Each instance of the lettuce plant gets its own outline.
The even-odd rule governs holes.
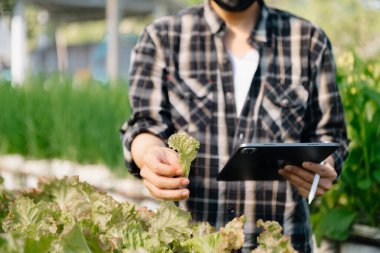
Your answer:
[[[66,177],[62,179],[53,178],[40,180],[37,188],[15,192],[8,191],[2,186],[3,181],[0,177],[0,221],[2,230],[0,230],[0,252],[18,253],[22,252],[35,253],[100,253],[104,252],[115,253],[169,253],[174,252],[185,253],[227,253],[241,248],[244,242],[244,234],[243,227],[246,220],[245,216],[237,217],[228,223],[218,231],[207,222],[193,222],[190,213],[179,208],[173,202],[163,201],[156,212],[151,211],[144,208],[138,208],[133,204],[126,202],[118,202],[106,193],[97,191],[94,187],[84,182],[80,182],[78,177]],[[185,133],[180,132],[171,136],[169,140],[169,146],[178,151],[181,165],[188,177],[191,162],[195,157],[200,142]],[[281,228],[277,223],[262,223],[257,224],[262,226],[268,231],[259,236],[259,249],[279,249],[280,251],[259,251],[260,252],[290,252],[294,251],[281,251],[289,248],[290,243],[288,239],[282,239]]]
[[[243,227],[245,220],[244,216],[235,218],[218,231],[207,222],[192,222],[191,214],[179,208],[172,202],[163,201],[156,212],[150,211],[145,208],[138,208],[133,204],[126,202],[120,203],[107,194],[99,191],[85,182],[80,182],[78,177],[67,177],[62,179],[53,178],[39,183],[38,188],[10,194],[0,187],[4,203],[8,203],[7,214],[0,217],[3,231],[0,235],[0,252],[36,252],[40,253],[49,252],[143,252],[147,253],[164,252],[229,252],[242,247],[244,240]]]
[[[261,218],[257,222],[257,226],[262,228],[265,230],[258,236],[258,247],[250,253],[298,253],[292,246],[290,241],[290,237],[282,234],[282,227],[278,222],[274,221],[268,221],[264,222]]]

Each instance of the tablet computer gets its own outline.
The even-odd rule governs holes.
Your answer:
[[[304,161],[319,163],[324,160],[339,148],[339,144],[335,143],[263,143],[259,144],[251,143],[246,143],[239,146],[230,158],[222,170],[217,174],[217,180],[222,181],[260,180],[283,180],[283,177],[278,174],[278,169],[288,164],[300,166]]]

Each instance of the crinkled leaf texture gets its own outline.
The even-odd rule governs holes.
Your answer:
[[[222,227],[219,232],[212,232],[209,230],[212,233],[206,234],[199,234],[181,244],[185,252],[200,252],[211,253],[216,252],[225,253],[230,252],[241,248],[244,242],[244,238],[243,227],[246,220],[245,216],[243,216],[234,219],[227,224],[224,228]]]
[[[155,216],[151,219],[150,224],[149,235],[152,237],[157,237],[160,242],[167,244],[171,243],[176,240],[179,241],[183,241],[191,237],[191,233],[192,231],[189,225],[189,221],[191,220],[191,214],[175,206],[173,202],[164,202],[160,207],[157,212]]]
[[[194,160],[197,154],[197,150],[199,149],[200,145],[199,141],[196,139],[188,135],[187,133],[183,132],[179,132],[170,136],[168,143],[169,147],[177,151],[179,155],[179,161],[181,166],[184,171],[184,176],[188,177],[189,175],[191,162]]]
[[[44,236],[52,235],[56,234],[57,230],[57,222],[59,218],[60,213],[56,204],[49,202],[41,201],[36,204],[30,199],[23,197],[19,197],[15,202],[11,204],[10,211],[7,217],[3,221],[2,225],[5,232],[15,232],[24,234],[27,237],[31,239],[38,240]]]
[[[298,253],[292,246],[290,241],[290,237],[282,234],[282,227],[278,222],[274,221],[268,221],[264,222],[263,220],[259,219],[257,222],[257,226],[262,228],[265,230],[258,236],[258,247],[250,253],[271,253],[275,252],[288,253]]]
[[[105,193],[99,192],[90,185],[79,181],[78,176],[69,178],[45,180],[39,184],[40,188],[20,193],[14,200],[10,200],[9,212],[5,218],[0,220],[5,233],[0,234],[0,252],[56,253],[61,252],[67,253],[76,252],[82,253],[123,252],[133,253],[180,252],[229,252],[242,246],[244,240],[243,231],[244,217],[236,218],[219,231],[205,222],[192,223],[191,214],[176,206],[173,202],[163,202],[156,213],[145,209],[138,209],[132,204],[126,202],[120,203]]]
[[[79,225],[75,225],[68,233],[63,235],[60,239],[54,246],[56,247],[52,249],[52,253],[57,253],[61,252],[68,253],[92,253],[92,252],[87,243],[85,238]]]

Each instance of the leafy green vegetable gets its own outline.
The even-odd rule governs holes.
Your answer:
[[[211,233],[213,234],[208,234],[201,237],[195,237],[185,242],[181,245],[185,252],[222,252],[220,253],[227,252],[222,249],[223,244],[223,240],[222,236],[218,233]],[[231,251],[226,251],[229,252]]]
[[[265,230],[258,236],[258,242],[259,246],[254,250],[250,253],[272,253],[276,252],[280,253],[295,253],[298,251],[295,251],[291,244],[290,239],[288,236],[282,234],[282,228],[277,221],[268,221],[264,222],[263,220],[259,219],[257,222],[257,226],[262,228]]]
[[[179,155],[179,161],[181,166],[184,171],[184,176],[188,177],[189,175],[191,162],[195,159],[197,152],[198,148],[199,150],[200,145],[199,141],[185,133],[186,132],[178,132],[178,133],[171,135],[168,141],[169,147],[177,151]]]
[[[0,222],[5,233],[0,234],[0,252],[56,253],[61,252],[69,253],[74,252],[86,253],[117,252],[136,252],[140,253],[173,252],[228,252],[242,247],[244,240],[243,226],[245,222],[245,217],[236,218],[218,231],[207,222],[192,222],[191,214],[179,208],[172,202],[163,202],[155,213],[145,208],[138,209],[132,204],[126,202],[120,203],[105,193],[98,191],[88,183],[80,182],[78,177],[66,177],[62,179],[53,178],[40,181],[37,189],[25,190],[16,194],[10,193],[3,189],[0,180],[1,206],[4,211],[0,212]],[[195,157],[199,146],[199,141],[182,132],[171,136],[168,144],[179,153],[181,165],[188,177],[190,164]]]
[[[4,219],[7,214],[8,214],[9,210],[10,203],[14,201],[14,197],[12,193],[8,191],[4,188],[3,183],[4,180],[1,176],[0,179],[0,221]],[[0,233],[4,231],[2,229],[0,226]],[[0,239],[0,246],[1,244],[1,237]]]
[[[212,252],[225,253],[230,252],[241,248],[244,242],[244,238],[243,227],[246,220],[245,216],[240,216],[242,217],[235,218],[224,227],[221,228],[219,232],[207,233],[213,231],[208,229],[204,230],[205,234],[199,236],[195,236],[191,239],[181,244],[185,252]]]
[[[96,190],[91,185],[79,181],[79,177],[68,177],[61,179],[52,179],[41,181],[36,189],[14,193],[15,198],[9,198],[7,208],[8,214],[0,219],[4,233],[0,233],[0,252],[56,253],[61,252],[68,253],[75,252],[92,253],[111,252],[136,252],[140,253],[173,252],[229,252],[234,249],[240,249],[244,240],[243,228],[245,217],[236,218],[218,231],[206,222],[192,222],[191,215],[178,207],[172,202],[163,202],[155,213],[145,208],[138,209],[132,204],[126,202],[120,203],[107,194]]]
[[[73,253],[92,253],[88,245],[80,227],[76,224],[73,229],[68,233],[62,237],[60,245],[57,245],[57,248],[54,250],[58,252]]]
[[[192,230],[189,226],[189,222],[191,219],[191,214],[175,206],[173,202],[164,202],[158,210],[156,215],[151,219],[149,233],[152,234],[156,234],[159,240],[167,244],[169,244],[176,240],[183,241],[191,237]]]
[[[244,242],[244,234],[242,233],[237,233],[235,232],[240,230],[243,226],[246,221],[246,217],[244,216],[239,217],[241,218],[236,218],[231,222],[227,224],[223,229],[222,227],[220,232],[223,238],[224,244],[223,248],[226,250],[239,249]]]
[[[43,201],[36,204],[34,204],[32,200],[24,197],[19,197],[15,202],[11,204],[10,212],[3,222],[3,228],[5,232],[16,232],[21,233],[32,239],[40,240],[41,237],[50,235],[56,233],[58,229],[57,224],[57,220],[59,216],[59,211],[56,204]]]

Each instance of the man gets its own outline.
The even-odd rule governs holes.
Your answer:
[[[243,214],[247,216],[244,251],[255,247],[258,233],[255,223],[258,219],[278,221],[284,228],[284,232],[290,236],[294,248],[300,252],[311,252],[311,232],[308,207],[304,197],[307,197],[315,173],[322,175],[316,195],[321,195],[330,188],[340,171],[347,149],[346,133],[342,107],[335,78],[335,68],[330,43],[322,31],[308,22],[285,12],[267,7],[261,0],[205,0],[203,6],[196,6],[185,10],[176,15],[159,19],[145,29],[134,51],[132,60],[130,96],[133,112],[131,119],[122,127],[125,158],[130,172],[143,178],[145,186],[154,197],[167,200],[181,200],[180,205],[191,212],[195,220],[205,220],[218,227],[235,217]],[[216,176],[236,147],[243,142],[319,142],[332,141],[341,143],[341,148],[326,160],[326,164],[303,163],[303,169],[288,166],[278,172],[287,180],[271,181],[217,182]],[[176,152],[167,148],[166,142],[169,136],[179,130],[185,131],[200,141],[201,145],[191,169],[189,179],[183,177]]]

